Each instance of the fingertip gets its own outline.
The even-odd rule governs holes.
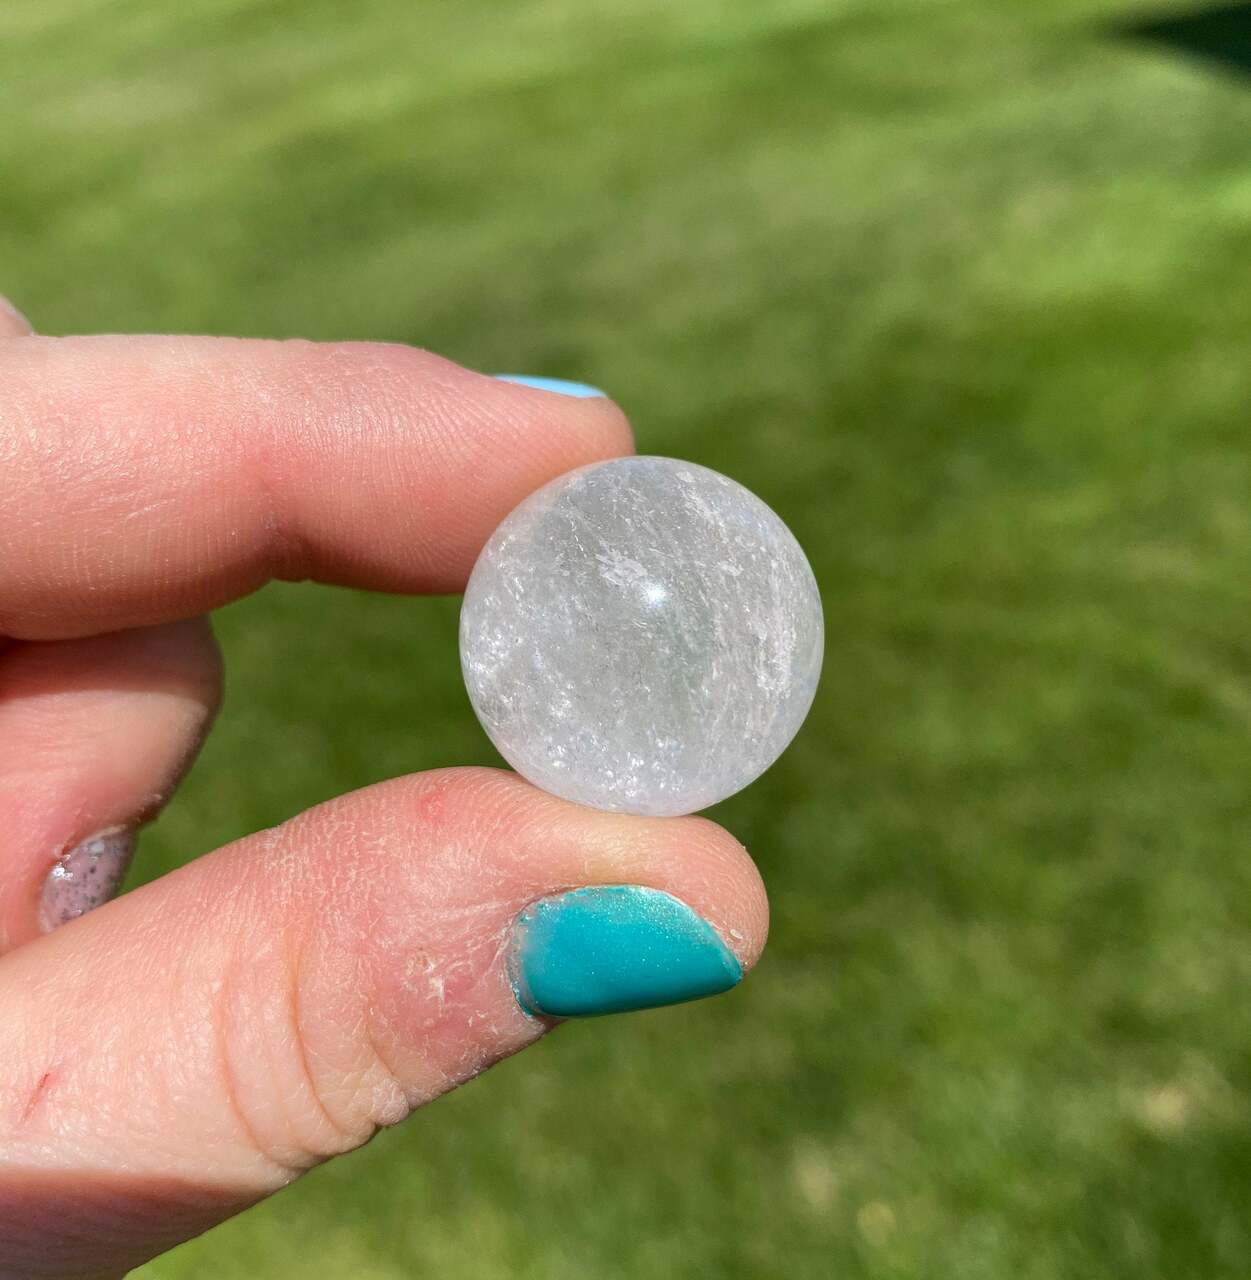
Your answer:
[[[440,770],[413,778],[412,812],[417,821],[464,831],[466,842],[491,848],[510,882],[536,894],[549,891],[553,884],[576,888],[587,885],[627,884],[663,891],[686,903],[716,930],[747,973],[757,964],[768,936],[769,904],[762,875],[744,845],[725,828],[703,816],[651,818],[600,811],[552,796],[508,770],[475,767]]]
[[[770,913],[766,886],[756,863],[746,848],[735,836],[713,821],[699,816],[673,820],[689,825],[684,835],[686,845],[703,849],[699,864],[703,872],[704,887],[694,890],[706,904],[705,915],[718,930],[741,964],[745,975],[756,966],[767,943]]]
[[[557,1018],[590,1017],[689,1002],[721,994],[736,986],[759,959],[767,934],[768,904],[759,873],[741,843],[717,824],[699,817],[649,818],[600,812],[550,797],[517,780],[514,818],[520,818],[526,857],[544,868],[546,890],[530,898],[513,923],[509,952],[509,975],[516,1000],[527,1014]]]
[[[767,941],[769,914],[767,892],[757,866],[743,844],[725,828],[707,818],[695,815],[675,818],[633,818],[622,815],[604,815],[633,827],[624,837],[626,849],[608,853],[608,859],[621,862],[623,875],[638,867],[637,882],[673,895],[694,910],[715,929],[747,974],[756,965]]]
[[[528,432],[536,432],[535,444],[545,443],[558,447],[553,459],[561,464],[555,474],[589,463],[633,453],[635,448],[633,431],[628,417],[620,405],[603,390],[586,384],[558,379],[517,375],[492,375],[489,380],[499,389],[500,401],[511,419]],[[550,424],[551,432],[541,430],[545,424]]]
[[[268,435],[270,492],[278,495],[283,527],[300,531],[297,548],[316,551],[313,577],[360,580],[389,589],[412,589],[406,581],[394,579],[386,564],[394,562],[399,522],[386,523],[382,515],[396,507],[419,511],[422,527],[438,532],[424,541],[405,539],[406,553],[419,569],[422,590],[461,591],[484,543],[505,516],[533,492],[565,471],[634,452],[634,435],[624,411],[608,396],[582,397],[550,393],[474,371],[434,352],[401,344],[348,342],[331,344],[299,343],[289,350],[300,384],[335,388],[339,401],[370,388],[359,411],[369,430],[319,434],[311,443],[299,433]],[[379,515],[378,532],[353,540],[348,561],[333,546],[348,543],[339,532],[351,526],[361,504],[354,493],[352,510],[340,512],[336,495],[308,484],[309,475],[327,466],[327,458],[358,481],[367,480],[371,506]],[[394,442],[382,474],[367,456],[388,435]],[[380,580],[361,570],[380,550]],[[330,525],[334,536],[319,531]]]
[[[686,904],[715,929],[746,972],[756,965],[767,941],[770,908],[762,877],[746,848],[727,829],[702,816],[651,818],[600,811],[552,796],[507,769],[460,765],[383,782],[304,813],[291,821],[297,842],[306,838],[300,831],[322,829],[328,806],[356,832],[405,832],[404,841],[427,852],[421,862],[406,868],[421,886],[453,881],[464,899],[515,903],[518,909],[552,893],[598,885],[630,885],[666,892]],[[384,842],[370,837],[368,861],[387,862]],[[383,879],[379,869],[365,878]]]
[[[598,387],[582,382],[536,375],[495,374],[496,380],[523,386],[542,391],[581,399],[606,398],[606,393]]]

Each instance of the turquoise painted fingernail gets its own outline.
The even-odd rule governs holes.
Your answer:
[[[515,922],[509,971],[519,1003],[528,1013],[564,1017],[582,1017],[630,1011],[695,1000],[729,990],[742,979],[742,966],[713,927],[684,903],[666,893],[645,887],[616,885],[583,888],[538,901],[521,913]]]
[[[578,398],[606,398],[606,393],[599,389],[584,383],[540,376],[512,375],[495,375],[496,379],[507,382]]]

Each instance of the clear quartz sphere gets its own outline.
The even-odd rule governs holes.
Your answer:
[[[660,457],[627,457],[585,467],[560,476],[522,502],[498,527],[479,556],[466,590],[460,620],[461,661],[471,703],[496,748],[522,776],[555,795],[601,809],[648,815],[676,815],[698,811],[741,790],[774,762],[799,730],[815,695],[823,654],[823,619],[818,587],[802,548],[780,518],[753,493],[719,473],[688,462]]]

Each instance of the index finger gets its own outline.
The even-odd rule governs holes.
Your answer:
[[[387,591],[439,592],[459,589],[489,532],[520,499],[563,470],[632,451],[631,431],[622,412],[607,398],[574,398],[495,380],[415,348],[389,344],[284,342],[193,337],[32,338],[0,346],[0,635],[28,639],[66,638],[190,617],[248,593],[273,578],[316,580]]]

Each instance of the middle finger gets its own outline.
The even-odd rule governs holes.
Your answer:
[[[14,644],[0,655],[0,930],[0,954],[100,904],[120,888],[138,826],[155,815],[189,765],[209,725],[220,696],[221,662],[207,619],[199,619],[73,641]]]

